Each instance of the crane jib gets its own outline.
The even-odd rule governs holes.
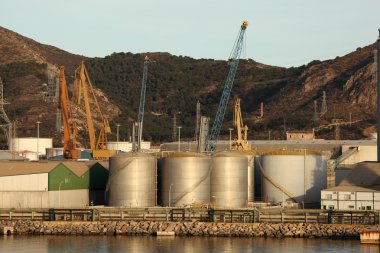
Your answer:
[[[229,97],[231,92],[236,73],[240,58],[243,46],[243,41],[246,28],[248,24],[246,21],[244,21],[239,33],[231,55],[231,63],[229,72],[218,107],[215,119],[207,142],[206,151],[214,151],[216,147],[216,143],[219,136],[227,106]]]

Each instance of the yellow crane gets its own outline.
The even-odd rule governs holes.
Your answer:
[[[81,104],[83,96],[83,101],[85,108],[87,123],[88,130],[90,142],[90,146],[92,153],[93,158],[98,160],[107,159],[117,152],[114,150],[108,150],[106,146],[107,142],[107,134],[111,132],[108,120],[104,116],[101,110],[98,102],[90,79],[86,68],[83,61],[82,61],[79,67],[75,71],[75,82],[77,90],[77,107],[79,108]],[[99,134],[98,139],[96,139],[96,135],[93,121],[91,107],[89,99],[89,91],[92,97],[97,111],[100,116],[102,121],[102,125]]]
[[[64,144],[63,151],[64,157],[67,159],[76,159],[80,158],[80,151],[77,147],[77,128],[75,122],[72,117],[68,95],[68,91],[66,81],[64,67],[62,66],[60,67],[59,82],[59,95],[60,93],[59,102],[59,109],[61,110],[62,114],[63,136],[63,140]]]
[[[233,149],[238,150],[251,150],[251,146],[248,142],[248,129],[247,125],[243,125],[243,121],[241,113],[240,102],[240,98],[237,98],[235,102],[234,113],[234,126],[236,127],[237,135],[237,139],[235,139],[232,145]]]

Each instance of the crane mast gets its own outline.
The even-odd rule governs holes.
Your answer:
[[[59,83],[59,95],[60,95],[59,99],[60,101],[58,106],[62,113],[63,136],[63,140],[64,144],[63,151],[64,157],[67,159],[75,159],[80,158],[80,150],[77,149],[77,130],[76,125],[71,115],[70,105],[68,95],[68,91],[65,76],[64,66],[60,66]]]
[[[80,66],[76,69],[75,74],[75,81],[77,89],[77,107],[79,108],[81,104],[82,98],[82,94],[85,108],[87,123],[88,130],[90,142],[90,147],[92,151],[92,155],[94,159],[107,159],[117,151],[113,150],[107,150],[106,143],[107,145],[107,134],[111,132],[108,120],[104,116],[101,110],[98,102],[90,79],[86,68],[83,61],[82,61]],[[91,94],[97,111],[100,116],[102,121],[102,125],[99,134],[98,139],[96,139],[95,130],[92,115],[91,107],[89,99],[89,91]]]
[[[248,144],[248,129],[247,125],[243,125],[243,121],[241,111],[240,102],[240,98],[237,98],[235,102],[234,119],[234,124],[236,128],[237,134],[237,138],[234,142],[233,144],[233,148],[237,150],[250,150],[251,148],[250,144]]]
[[[148,56],[145,56],[144,60],[143,75],[142,86],[141,90],[139,107],[138,122],[137,120],[138,125],[137,138],[138,138],[137,143],[137,150],[138,152],[141,148],[142,137],[143,123],[144,115],[145,99],[147,80],[148,68],[149,60]]]
[[[217,138],[219,137],[220,132],[228,102],[231,91],[235,77],[241,54],[243,46],[244,38],[245,31],[248,25],[248,21],[243,21],[243,22],[234,46],[229,60],[230,62],[230,68],[228,76],[224,86],[222,96],[219,103],[218,108],[210,134],[207,142],[206,151],[214,151],[216,147]]]

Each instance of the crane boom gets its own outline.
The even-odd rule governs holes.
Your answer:
[[[219,137],[220,132],[228,102],[231,91],[235,77],[241,54],[243,46],[243,42],[245,31],[248,25],[248,21],[243,21],[236,41],[231,54],[230,61],[230,68],[228,76],[224,86],[223,92],[219,103],[217,113],[207,142],[206,151],[214,151],[216,147],[217,138]]]
[[[137,149],[140,150],[141,146],[142,136],[143,124],[144,114],[145,100],[146,88],[147,84],[148,66],[149,60],[148,56],[145,56],[144,61],[143,73],[142,86],[141,90],[139,107],[138,122],[138,142]]]

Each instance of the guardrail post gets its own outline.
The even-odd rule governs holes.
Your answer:
[[[284,215],[282,211],[281,213],[281,221],[283,224],[284,220]]]
[[[34,211],[32,211],[31,214],[31,219],[34,220]]]
[[[260,221],[260,212],[256,210],[253,210],[253,219],[254,223],[259,223]]]
[[[307,216],[308,218],[308,216],[307,212],[304,213],[305,219],[305,223],[309,222],[308,221]]]
[[[330,224],[332,224],[332,213],[330,210],[328,213],[328,219],[327,223]]]
[[[215,219],[214,214],[214,209],[209,209],[208,212],[208,218],[209,222],[214,222]]]
[[[9,220],[12,220],[12,211],[9,211]]]

